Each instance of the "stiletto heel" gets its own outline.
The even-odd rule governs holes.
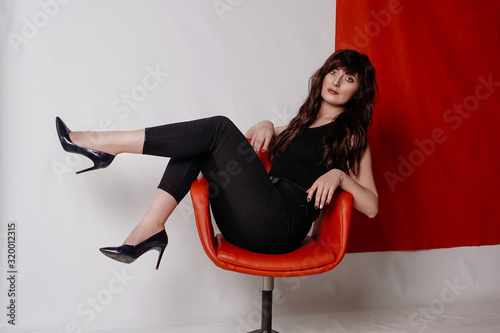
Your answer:
[[[165,245],[161,246],[158,251],[159,251],[159,254],[156,267],[156,270],[158,270],[162,257],[166,247],[166,243]]]
[[[105,168],[110,165],[116,155],[114,155],[100,151],[80,147],[73,143],[68,135],[72,132],[59,117],[56,117],[56,127],[59,139],[64,150],[70,153],[74,153],[82,155],[90,159],[95,164],[92,167],[82,170],[75,172],[78,174],[89,171],[97,169]]]
[[[124,245],[116,247],[111,247],[101,248],[100,251],[105,255],[112,259],[116,260],[120,262],[129,264],[133,262],[145,253],[151,250],[158,250],[159,254],[156,266],[156,270],[158,270],[160,262],[166,247],[168,243],[168,238],[165,230],[162,230],[144,241],[136,245]]]
[[[83,170],[77,171],[76,174],[78,174],[93,170],[99,169],[99,167],[98,167],[94,164],[95,165],[91,167]]]

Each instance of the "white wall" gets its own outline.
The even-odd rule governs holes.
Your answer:
[[[72,129],[131,129],[219,114],[228,115],[243,131],[261,119],[272,119],[279,125],[291,119],[306,95],[308,79],[334,49],[335,2],[326,0],[292,1],[193,0],[189,1],[17,1],[1,1],[0,98],[0,189],[1,276],[7,275],[7,224],[16,222],[17,244],[16,327],[9,325],[2,310],[0,326],[1,330],[63,332],[114,327],[152,325],[177,321],[237,320],[241,327],[255,319],[261,279],[220,270],[209,261],[199,244],[189,198],[184,200],[166,225],[170,241],[159,271],[153,271],[157,253],[149,253],[132,265],[117,264],[100,254],[98,247],[120,244],[139,219],[151,199],[167,161],[156,157],[121,155],[106,169],[76,176],[73,172],[89,165],[89,161],[63,152],[57,139],[54,126],[54,116],[61,116]],[[411,253],[380,253],[348,255],[338,269],[321,276],[277,281],[277,314],[373,308],[395,304],[428,304],[446,289],[446,279],[467,285],[461,296],[499,292],[488,272],[498,256],[499,247],[482,247]],[[9,304],[8,283],[2,277],[0,300],[2,309]],[[143,88],[145,77],[157,71],[157,85],[148,78],[149,90]],[[127,106],[126,95],[133,97]]]

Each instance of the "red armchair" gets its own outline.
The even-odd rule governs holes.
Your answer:
[[[262,329],[251,332],[271,333],[272,313],[272,292],[274,288],[274,277],[288,277],[318,274],[331,270],[343,259],[347,244],[353,200],[352,195],[346,192],[337,193],[335,197],[322,215],[314,224],[312,233],[304,241],[299,249],[287,254],[271,255],[251,252],[237,247],[228,242],[221,234],[214,235],[210,212],[208,192],[208,182],[203,178],[195,181],[191,187],[191,194],[197,227],[203,248],[210,259],[219,267],[228,270],[248,274],[263,276],[262,307]],[[267,158],[267,154],[258,154],[268,171],[270,166]]]

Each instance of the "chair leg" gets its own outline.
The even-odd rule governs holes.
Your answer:
[[[272,329],[272,309],[273,301],[272,299],[274,287],[274,277],[262,277],[262,304],[261,325],[261,329],[250,332],[248,333],[278,333]]]

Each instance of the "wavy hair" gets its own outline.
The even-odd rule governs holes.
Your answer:
[[[328,169],[337,168],[347,173],[357,175],[359,171],[359,163],[362,155],[368,144],[367,130],[372,123],[373,104],[378,91],[375,75],[375,71],[367,55],[358,52],[354,50],[338,50],[330,56],[311,78],[309,82],[309,95],[299,110],[298,114],[292,119],[288,126],[272,143],[270,154],[271,161],[287,150],[293,141],[306,129],[311,126],[316,119],[323,100],[321,96],[323,81],[327,74],[336,69],[343,69],[348,73],[357,75],[359,82],[358,90],[350,101],[344,107],[344,111],[331,121],[329,133],[323,140],[323,157],[322,162]]]

